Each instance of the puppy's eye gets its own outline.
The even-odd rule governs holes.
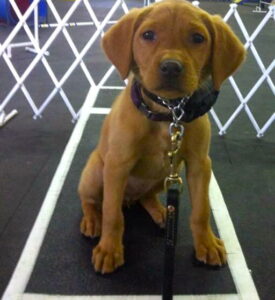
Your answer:
[[[199,44],[204,42],[205,39],[204,36],[200,35],[202,34],[196,33],[192,35],[192,39],[193,43]]]
[[[149,30],[149,31],[144,32],[142,36],[144,40],[153,41],[156,39],[156,35],[154,31]]]

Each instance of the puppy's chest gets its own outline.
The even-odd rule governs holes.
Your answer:
[[[133,173],[142,177],[146,177],[154,179],[162,178],[168,174],[170,165],[169,163],[168,152],[170,151],[171,147],[170,137],[168,132],[168,128],[167,124],[165,124],[156,129],[151,131],[148,137],[143,141],[142,150],[143,150],[137,163],[133,171]]]

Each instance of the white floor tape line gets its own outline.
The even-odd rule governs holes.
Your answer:
[[[93,107],[92,109],[91,107],[90,113],[93,114],[102,114],[104,115],[109,113],[111,109],[109,108]]]
[[[30,294],[24,292],[33,269],[48,226],[67,175],[83,133],[86,124],[89,118],[90,114],[109,114],[110,108],[99,108],[93,107],[97,97],[99,90],[98,88],[91,88],[84,103],[82,113],[67,145],[43,203],[40,211],[22,253],[11,279],[2,299],[7,300],[21,299],[26,300],[51,300],[55,299],[64,300],[76,299],[85,300],[161,300],[161,295],[152,296],[150,295],[139,296],[135,295],[123,296],[81,296],[77,295],[73,296]],[[211,206],[218,229],[221,237],[224,241],[228,254],[228,263],[238,294],[200,295],[180,295],[174,296],[175,300],[256,300],[260,299],[248,268],[231,219],[221,192],[213,173],[210,184],[209,194],[211,201]]]
[[[245,300],[258,300],[259,298],[256,288],[249,270],[239,242],[231,219],[228,211],[222,194],[218,184],[215,177],[212,172],[212,176],[210,184],[209,195],[211,203],[212,212],[219,231],[220,236],[223,240],[228,254],[228,265],[230,269],[237,291],[240,296],[240,299]]]
[[[122,295],[116,296],[69,296],[51,295],[29,294],[24,294],[21,300],[79,300],[134,300],[160,300],[162,299],[160,295],[136,295],[126,296]],[[172,298],[175,300],[238,300],[240,299],[237,294],[223,294],[221,295],[177,295]]]
[[[90,116],[90,109],[95,103],[99,90],[96,88],[92,87],[87,96],[82,108],[82,112],[63,154],[40,210],[22,253],[16,267],[11,279],[3,295],[3,300],[7,300],[20,299],[25,290],[33,269],[47,229],[55,208],[59,196],[79,143],[81,139],[85,126]]]

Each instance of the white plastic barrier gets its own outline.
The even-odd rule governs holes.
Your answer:
[[[275,87],[273,81],[269,75],[275,67],[275,59],[273,59],[269,66],[266,68],[254,44],[253,43],[255,39],[260,33],[268,21],[272,21],[274,25],[274,32],[275,30],[275,24],[273,18],[275,21],[275,6],[269,6],[269,10],[262,20],[251,35],[249,35],[243,22],[237,10],[238,4],[230,4],[230,9],[224,18],[224,20],[227,22],[232,15],[236,20],[246,41],[245,46],[246,49],[250,49],[252,54],[262,73],[262,75],[257,81],[255,85],[249,91],[246,96],[243,96],[236,82],[233,77],[230,77],[229,80],[240,102],[240,104],[227,121],[223,125],[213,109],[212,108],[211,113],[220,131],[219,130],[220,135],[225,134],[227,130],[239,114],[240,112],[244,110],[256,131],[257,133],[257,137],[262,137],[266,131],[275,120],[275,112],[271,112],[271,115],[261,129],[255,118],[248,105],[248,103],[259,88],[266,79],[275,99]],[[275,48],[274,46],[275,44],[275,34],[273,34],[274,40],[270,42],[270,46]]]
[[[41,115],[57,93],[59,93],[72,116],[74,120],[78,118],[79,112],[75,111],[68,96],[67,96],[62,87],[74,71],[78,65],[80,65],[90,85],[95,87],[95,83],[88,69],[83,61],[83,58],[95,42],[97,38],[101,35],[106,25],[108,24],[118,7],[122,7],[124,13],[128,13],[128,8],[124,0],[116,0],[114,4],[101,23],[97,18],[88,0],[75,0],[65,15],[61,18],[54,5],[52,0],[47,0],[48,7],[55,18],[57,23],[54,30],[48,39],[40,49],[39,42],[35,37],[26,21],[36,8],[40,0],[34,0],[26,11],[24,15],[22,15],[14,0],[9,0],[11,5],[15,12],[19,20],[17,24],[6,39],[0,46],[0,55],[4,60],[16,81],[16,83],[1,102],[0,107],[0,113],[3,113],[6,106],[13,98],[18,89],[20,88],[34,113],[34,118]],[[85,5],[93,23],[96,27],[96,31],[90,38],[81,51],[79,53],[66,27],[68,21],[81,3]],[[49,64],[45,55],[50,46],[61,32],[62,32],[73,52],[75,57],[70,66],[59,81]],[[23,27],[34,49],[35,57],[26,69],[20,77],[9,56],[6,52],[17,34],[22,27]],[[54,85],[54,88],[38,108],[24,84],[25,81],[36,66],[41,60]]]
[[[16,81],[16,83],[4,99],[0,99],[0,114],[4,114],[5,107],[13,98],[18,89],[21,89],[25,97],[34,113],[34,118],[39,117],[53,99],[56,94],[59,93],[65,105],[71,114],[74,120],[79,117],[80,111],[75,111],[68,96],[62,88],[79,64],[83,72],[89,83],[92,87],[96,86],[100,89],[121,89],[124,87],[112,86],[107,86],[106,83],[115,69],[112,65],[97,84],[96,84],[89,70],[82,59],[93,45],[99,36],[103,34],[106,25],[114,22],[111,19],[119,7],[122,8],[124,13],[128,13],[128,8],[125,0],[116,0],[111,8],[103,20],[99,21],[93,9],[89,0],[76,0],[72,2],[71,6],[63,18],[61,18],[54,5],[52,0],[47,0],[49,9],[57,23],[45,25],[55,29],[41,48],[38,40],[39,36],[36,26],[33,34],[26,21],[33,11],[35,11],[39,0],[34,0],[23,16],[21,14],[14,0],[9,0],[18,17],[19,21],[4,42],[0,46],[0,56],[5,62]],[[269,6],[269,10],[250,37],[245,26],[237,10],[237,4],[230,4],[230,9],[223,19],[227,21],[234,16],[246,40],[245,47],[250,50],[258,65],[262,73],[262,75],[251,89],[245,97],[232,76],[229,80],[235,92],[240,104],[227,121],[223,124],[214,109],[211,110],[211,114],[218,128],[221,135],[225,134],[238,115],[243,111],[247,114],[259,137],[263,136],[267,130],[275,120],[275,112],[271,112],[271,116],[261,129],[248,105],[250,100],[261,85],[266,80],[274,96],[275,96],[275,87],[270,75],[275,65],[275,58],[267,68],[263,63],[261,58],[253,42],[267,23],[269,21],[275,19],[275,6]],[[62,32],[74,54],[75,58],[63,76],[58,80],[55,74],[49,64],[46,56],[48,49],[61,32]],[[35,57],[26,69],[20,77],[10,58],[6,53],[14,38],[22,27],[23,27],[34,49]],[[40,106],[35,105],[38,102],[33,99],[24,84],[25,81],[35,67],[41,60],[54,85],[54,87]],[[91,19],[86,25],[94,25],[96,30],[79,53],[71,37],[67,28],[69,26],[85,26],[85,23],[81,24],[75,23],[73,24],[68,21],[73,15],[77,8],[83,2]],[[150,4],[150,0],[144,0],[144,5]],[[196,1],[192,3],[197,6],[200,2]],[[274,45],[274,41],[270,41],[271,48]]]

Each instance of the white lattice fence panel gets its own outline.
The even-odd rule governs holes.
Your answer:
[[[220,135],[223,135],[236,119],[239,114],[243,111],[246,113],[252,125],[257,133],[257,137],[262,137],[266,131],[275,120],[275,86],[270,74],[275,67],[275,59],[273,58],[269,65],[266,67],[254,44],[254,41],[264,28],[268,22],[273,22],[274,26],[274,33],[275,31],[275,26],[274,22],[275,16],[275,6],[270,6],[268,12],[261,21],[251,35],[249,35],[244,23],[241,18],[237,10],[238,6],[235,4],[231,4],[230,9],[223,19],[227,22],[231,17],[235,19],[246,41],[244,45],[247,50],[250,50],[252,56],[255,60],[262,74],[256,81],[245,96],[243,94],[240,87],[233,77],[229,78],[230,83],[240,103],[238,107],[234,111],[227,121],[223,124],[214,109],[210,110],[214,120],[220,131],[219,130]],[[274,101],[274,112],[270,111],[271,115],[261,129],[248,104],[251,99],[263,83],[266,80],[273,95],[271,101]],[[274,47],[273,53],[275,53],[275,35],[273,35],[273,40],[270,41],[270,47]],[[256,100],[261,101],[261,98]]]
[[[6,39],[0,46],[0,58],[2,58],[14,78],[16,83],[7,93],[4,99],[0,99],[0,112],[4,112],[5,107],[12,101],[17,91],[20,89],[31,108],[34,114],[34,118],[41,115],[44,110],[51,102],[58,93],[66,106],[74,120],[78,117],[79,113],[72,104],[72,99],[69,98],[63,87],[78,66],[80,67],[90,86],[95,86],[96,84],[90,71],[86,65],[83,58],[91,49],[95,43],[102,35],[106,26],[114,21],[111,20],[116,11],[120,8],[123,14],[128,12],[128,8],[124,0],[118,0],[114,1],[113,5],[102,20],[98,19],[89,0],[77,0],[73,2],[63,17],[60,16],[52,0],[47,0],[48,8],[56,23],[52,26],[54,29],[44,44],[41,47],[39,41],[26,21],[35,11],[37,14],[37,6],[40,0],[34,0],[26,11],[23,16],[14,0],[9,0],[11,5],[19,20],[17,24],[10,33]],[[29,40],[28,45],[32,45],[35,55],[30,63],[20,75],[8,54],[10,46],[18,33],[23,28],[26,35]],[[51,46],[60,35],[63,35],[74,57],[64,74],[58,78],[49,62],[49,58],[46,55]],[[95,27],[94,33],[89,38],[79,52],[68,29],[73,23],[69,21],[74,18],[74,14],[80,5],[84,5],[91,21],[81,25],[91,25]],[[43,64],[44,70],[48,75],[53,84],[53,88],[48,94],[46,98],[41,100],[39,106],[37,100],[33,98],[27,88],[25,83],[35,68],[40,62]]]

